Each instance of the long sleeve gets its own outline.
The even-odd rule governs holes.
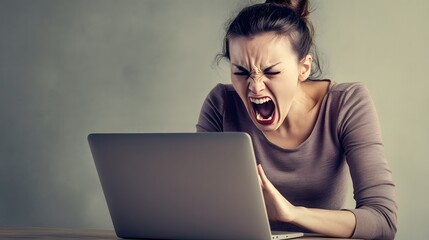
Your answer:
[[[392,174],[388,166],[384,151],[378,117],[373,103],[364,84],[356,84],[344,95],[342,107],[340,111],[338,131],[340,141],[346,156],[354,186],[354,197],[356,201],[356,209],[350,209],[356,217],[356,227],[353,236],[354,238],[375,239],[394,239],[396,233],[397,215],[397,206],[395,200],[395,186],[392,180]]]

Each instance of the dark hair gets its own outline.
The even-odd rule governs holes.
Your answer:
[[[223,49],[222,53],[217,55],[216,59],[218,63],[223,58],[230,59],[229,39],[242,36],[247,37],[256,35],[261,33],[272,32],[282,36],[286,36],[290,39],[293,49],[297,54],[299,60],[303,59],[307,54],[311,53],[313,57],[313,62],[310,77],[315,78],[321,74],[321,69],[315,45],[313,41],[314,35],[314,31],[313,26],[308,18],[310,12],[308,0],[267,0],[266,3],[257,4],[246,7],[239,12],[237,16],[228,23],[226,29],[226,34],[223,43]]]

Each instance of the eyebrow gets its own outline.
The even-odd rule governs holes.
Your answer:
[[[250,72],[250,71],[243,67],[237,64],[231,63],[236,67],[241,71],[244,72]]]
[[[233,65],[239,69],[240,70],[246,72],[252,72],[248,70],[244,67],[237,64],[232,63],[232,65]],[[272,65],[264,69],[263,72],[269,71],[274,67],[281,63],[282,62],[278,62],[278,63]]]

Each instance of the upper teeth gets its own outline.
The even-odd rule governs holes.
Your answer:
[[[266,98],[250,98],[250,101],[253,103],[258,104],[262,104],[266,102],[270,101],[272,100],[268,97],[264,97]]]

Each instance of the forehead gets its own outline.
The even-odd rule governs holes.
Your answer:
[[[230,57],[232,62],[246,62],[251,61],[255,63],[258,62],[285,61],[289,61],[296,60],[297,56],[293,50],[291,43],[288,37],[283,36],[273,33],[263,33],[255,36],[249,37],[234,37],[229,40],[229,47]]]

